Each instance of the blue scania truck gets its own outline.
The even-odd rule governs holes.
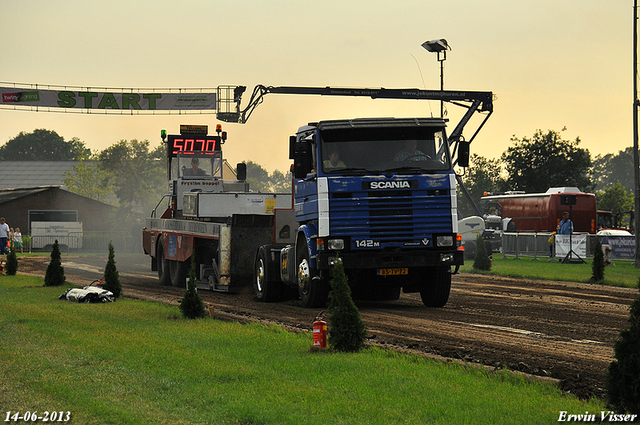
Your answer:
[[[448,302],[452,276],[464,262],[459,240],[455,165],[468,165],[470,141],[463,141],[461,130],[474,112],[488,112],[482,126],[492,111],[491,92],[441,92],[422,93],[420,98],[469,101],[468,111],[449,137],[446,132],[447,120],[440,118],[380,118],[320,121],[300,127],[295,136],[290,137],[290,157],[293,161],[293,209],[275,211],[274,244],[260,246],[255,257],[253,281],[257,299],[267,302],[279,300],[292,290],[297,293],[304,307],[323,307],[328,299],[333,265],[342,262],[355,299],[397,300],[401,293],[419,292],[425,307],[442,307]],[[415,95],[415,91],[395,92],[396,99]],[[371,97],[392,97],[388,92]]]

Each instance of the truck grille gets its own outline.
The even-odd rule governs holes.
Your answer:
[[[448,190],[432,191],[413,189],[415,190],[344,192],[333,193],[330,200],[331,229],[329,233],[333,236],[347,235],[357,239],[371,239],[383,242],[412,242],[424,238],[431,238],[433,233],[440,233],[451,232],[451,221],[452,217],[450,195]]]

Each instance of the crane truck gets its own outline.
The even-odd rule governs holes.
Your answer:
[[[168,169],[171,185],[170,204],[160,216],[147,219],[143,235],[144,250],[152,259],[152,269],[157,270],[161,283],[183,285],[190,256],[195,251],[198,284],[214,290],[231,292],[251,278],[258,301],[275,302],[291,294],[298,295],[304,307],[322,307],[328,300],[332,267],[340,261],[343,265],[355,298],[397,300],[401,292],[419,292],[425,306],[440,307],[448,302],[452,275],[464,261],[458,231],[455,165],[468,166],[469,145],[493,111],[491,92],[464,92],[391,89],[342,89],[303,87],[256,87],[247,108],[240,110],[240,98],[246,88],[239,86],[231,90],[236,107],[218,111],[218,120],[244,123],[266,93],[316,95],[365,96],[377,98],[442,100],[466,107],[467,111],[449,137],[446,132],[447,120],[440,118],[372,118],[318,121],[302,126],[289,140],[289,156],[293,161],[292,194],[272,194],[251,192],[245,181],[245,171],[239,163],[236,181],[229,181],[216,172],[222,165],[221,145],[227,139],[223,132],[215,136],[187,133],[168,137]],[[488,112],[470,141],[464,140],[461,131],[475,112]],[[194,177],[189,169],[195,157],[207,161],[207,175]]]

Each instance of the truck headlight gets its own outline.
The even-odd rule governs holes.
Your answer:
[[[328,248],[331,250],[339,251],[344,250],[345,244],[343,239],[329,239],[328,242]]]
[[[437,236],[436,241],[436,245],[439,247],[450,247],[454,246],[454,239],[452,235],[447,235],[445,236]]]

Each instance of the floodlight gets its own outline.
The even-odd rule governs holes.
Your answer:
[[[449,50],[451,50],[451,47],[450,47],[445,39],[437,39],[435,40],[427,41],[422,44],[422,47],[426,49],[427,51],[432,52],[439,52]]]

